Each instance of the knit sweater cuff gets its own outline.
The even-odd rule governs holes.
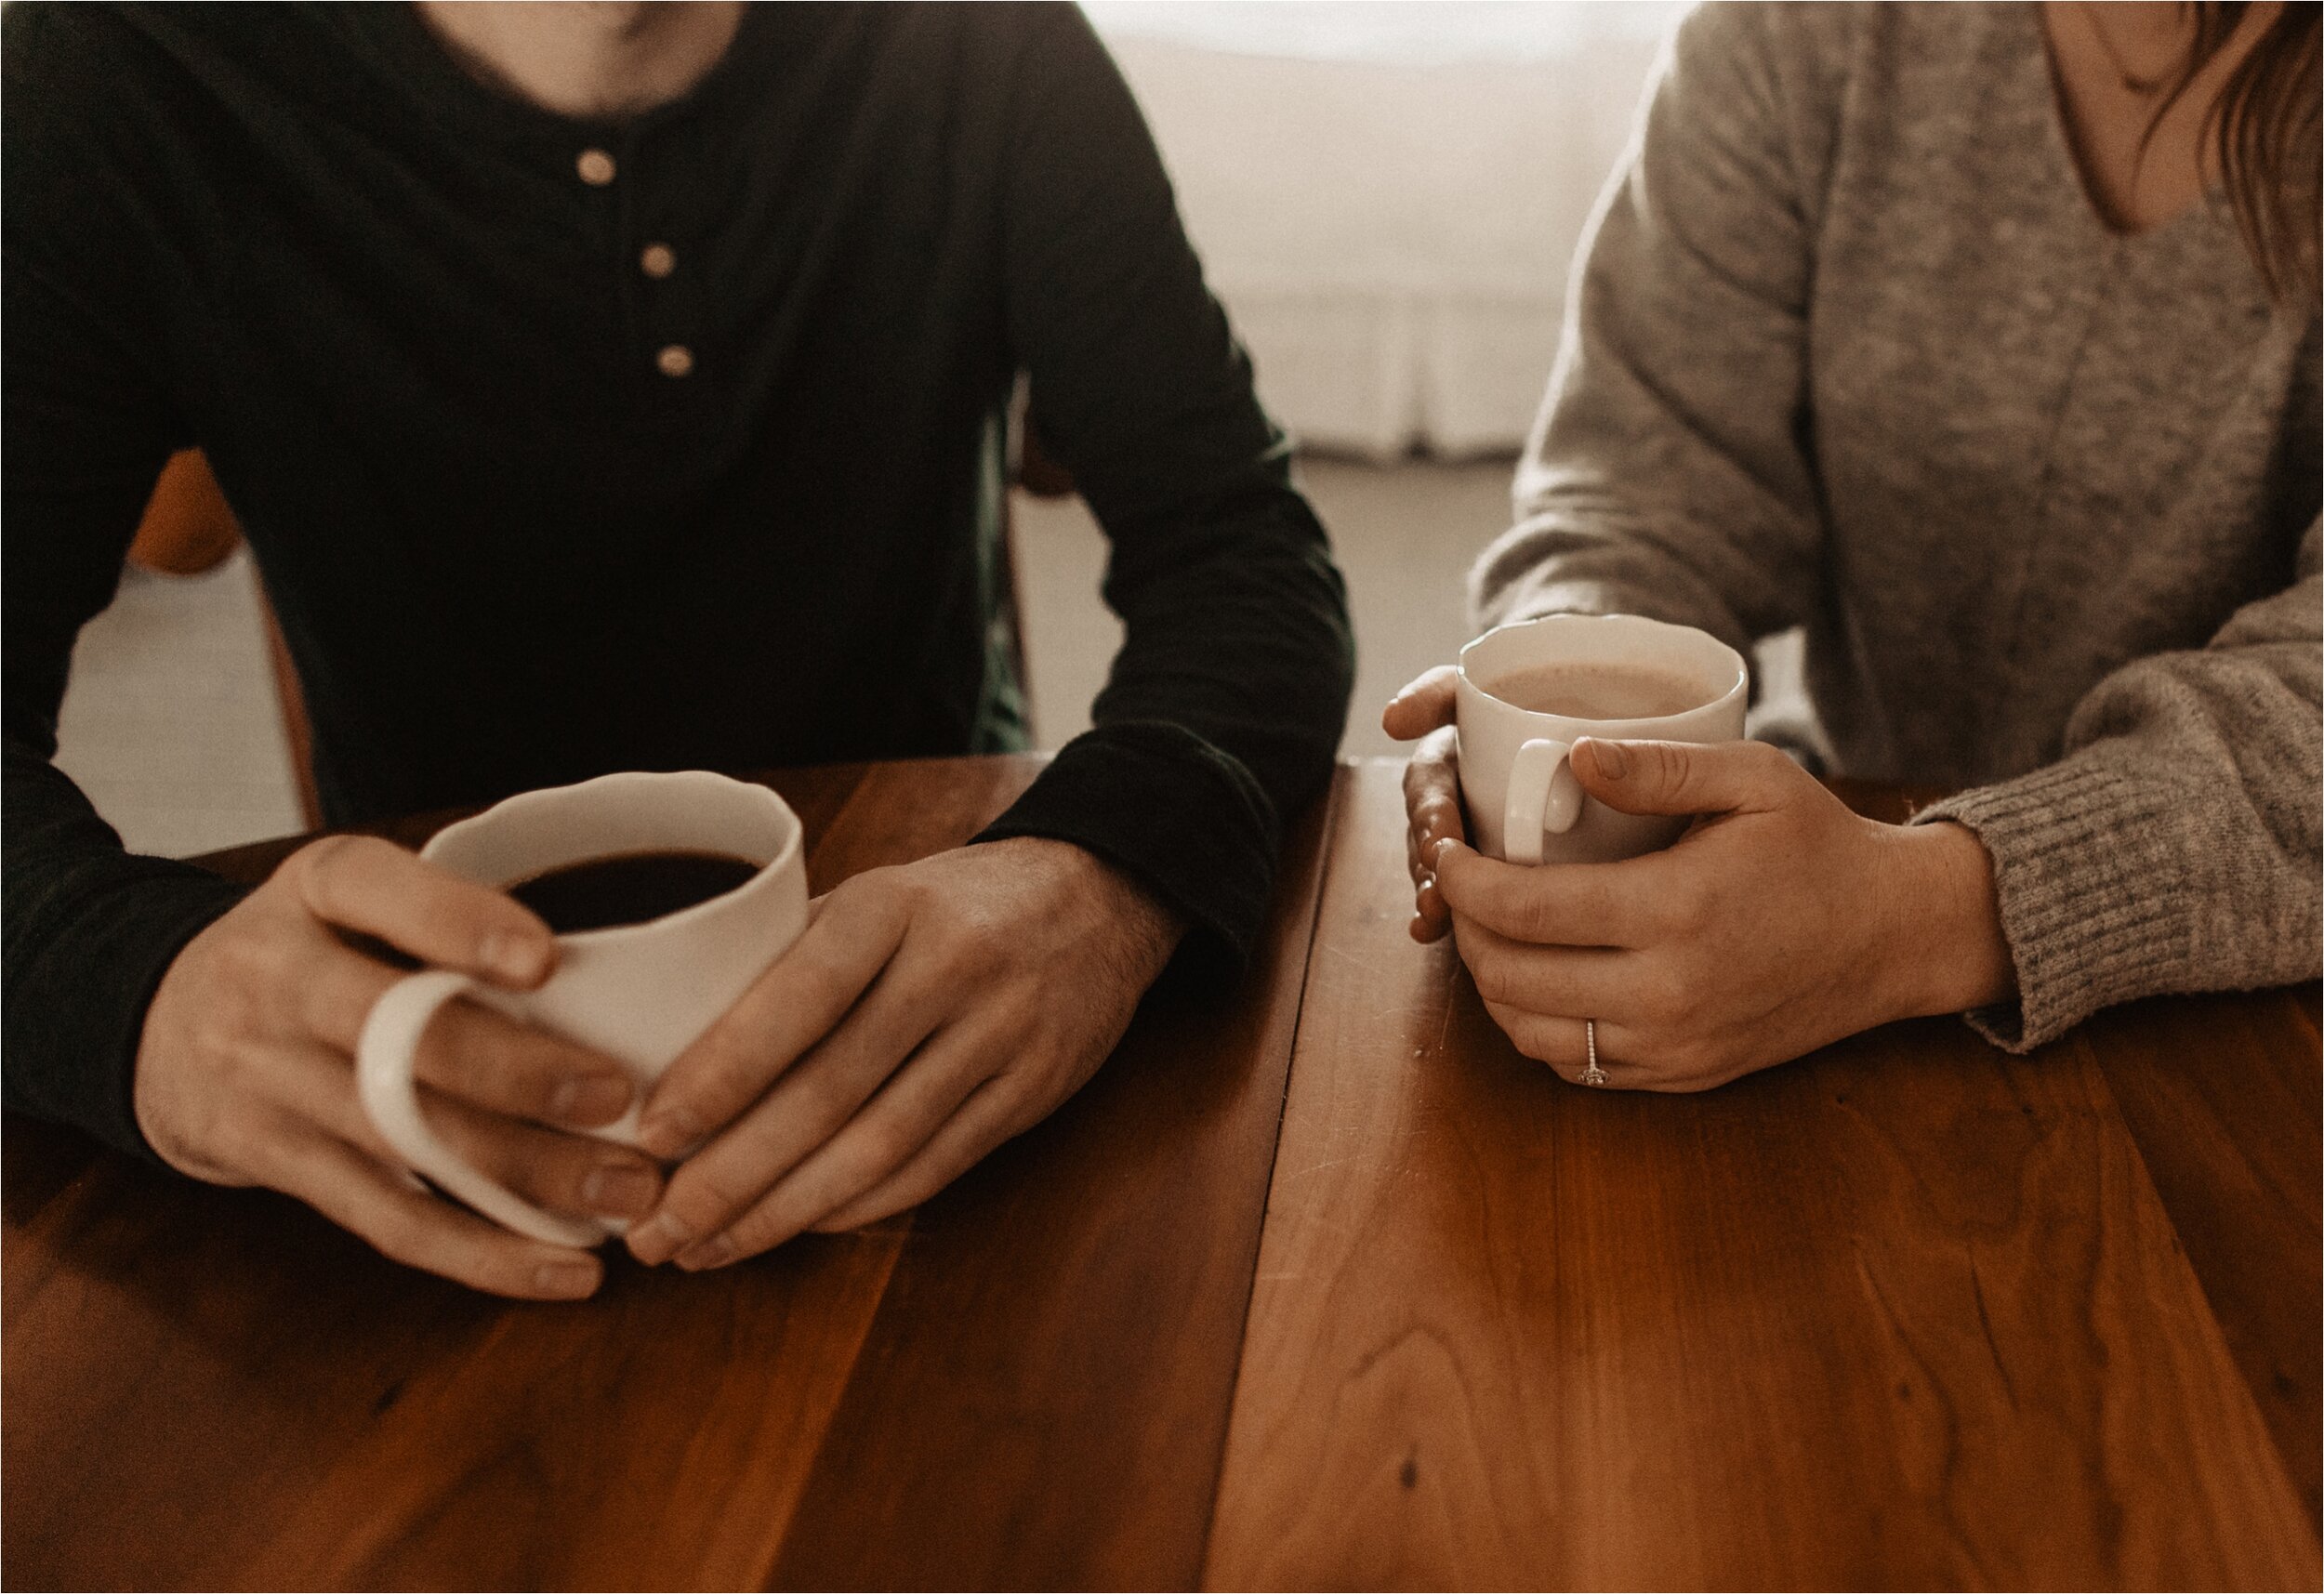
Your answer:
[[[2058,1036],[2095,1010],[2167,987],[2170,971],[2184,965],[2187,928],[2167,891],[2156,890],[2158,837],[2168,834],[2170,793],[2093,759],[2056,764],[2011,782],[1961,794],[1917,813],[1911,823],[1955,822],[1976,833],[1991,859],[2001,925],[2017,972],[2016,998],[1964,1016],[1987,1039],[2021,1054]]]

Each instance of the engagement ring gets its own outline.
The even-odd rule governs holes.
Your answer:
[[[1588,1052],[1587,1065],[1580,1077],[1580,1083],[1587,1086],[1604,1086],[1608,1083],[1607,1075],[1598,1064],[1594,1020],[1585,1020]]]

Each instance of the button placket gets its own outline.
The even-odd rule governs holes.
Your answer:
[[[680,274],[678,254],[671,244],[657,236],[635,252],[635,270],[642,281],[643,323],[655,346],[652,357],[654,367],[664,378],[678,382],[694,374],[698,360],[689,335],[695,318],[687,311],[698,309],[695,294],[687,290],[693,285]]]
[[[699,363],[694,335],[700,326],[701,303],[691,271],[682,270],[667,217],[656,217],[653,191],[643,180],[640,150],[633,140],[620,151],[625,178],[617,247],[622,252],[619,270],[628,283],[621,297],[633,308],[632,333],[643,344],[640,352],[661,385],[681,383],[696,374]],[[667,137],[656,145],[666,157],[670,155]]]

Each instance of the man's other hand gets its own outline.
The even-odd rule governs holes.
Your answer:
[[[809,929],[717,1025],[675,1062],[648,1097],[640,1135],[647,1150],[666,1158],[684,1155],[653,1219],[630,1232],[628,1246],[642,1262],[713,1268],[761,1252],[807,1229],[839,1230],[874,1221],[927,1199],[999,1144],[1040,1121],[1088,1079],[1118,1042],[1142,995],[1168,961],[1184,929],[1178,916],[1117,871],[1068,842],[1014,837],[858,875],[818,902]]]
[[[557,949],[544,923],[505,895],[459,878],[384,840],[342,836],[315,842],[286,859],[266,884],[192,939],[165,971],[145,1018],[133,1083],[136,1121],[154,1151],[175,1168],[213,1183],[272,1187],[306,1202],[395,1259],[507,1297],[569,1299],[592,1294],[602,1277],[597,1256],[522,1238],[424,1191],[378,1136],[358,1101],[351,1052],[374,1003],[404,971],[361,949],[363,941],[516,991],[538,986],[553,969]],[[628,1108],[635,1087],[614,1060],[465,1001],[450,1003],[429,1027],[416,1060],[423,1110],[435,1132],[472,1165],[536,1205],[583,1217],[637,1218],[662,1193],[659,1167],[637,1152],[567,1131],[611,1124]]]

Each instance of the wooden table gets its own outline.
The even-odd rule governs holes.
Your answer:
[[[2003,1057],[1952,1021],[1893,1026],[1702,1098],[1670,1099],[1572,1089],[1508,1047],[1447,949],[1409,942],[1394,767],[1352,765],[1298,829],[1261,963],[1232,996],[1163,995],[1079,1097],[916,1214],[703,1276],[615,1265],[600,1298],[577,1306],[500,1303],[391,1265],[287,1199],[171,1179],[43,1124],[7,1123],[0,1285],[0,1578],[11,1587],[2317,1586],[2319,1068],[2316,991],[2139,1003],[2027,1059]],[[975,758],[772,776],[807,821],[814,886],[958,843],[1025,785],[1034,761]],[[275,844],[213,861],[255,878],[286,849]]]

